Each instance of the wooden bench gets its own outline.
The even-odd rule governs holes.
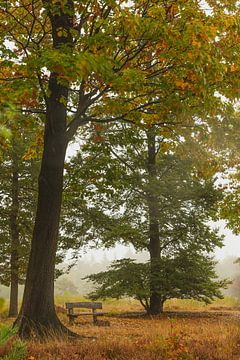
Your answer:
[[[67,315],[69,318],[69,320],[70,324],[74,324],[74,321],[76,317],[81,316],[92,315],[93,317],[93,323],[96,324],[97,324],[97,316],[101,316],[104,314],[102,313],[97,313],[96,310],[98,309],[102,309],[102,303],[100,302],[76,302],[72,303],[65,303],[67,311]],[[81,308],[92,309],[92,313],[74,313],[74,308]]]

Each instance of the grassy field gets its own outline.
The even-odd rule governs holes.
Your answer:
[[[65,339],[42,342],[32,341],[27,344],[28,353],[27,360],[46,360],[50,359],[69,360],[111,360],[115,359],[124,360],[158,359],[177,360],[197,359],[202,360],[223,360],[240,359],[240,327],[239,302],[230,298],[219,301],[207,306],[199,302],[188,300],[171,300],[165,305],[166,314],[156,317],[136,316],[136,312],[143,311],[135,300],[107,301],[102,302],[104,309],[109,315],[98,319],[110,321],[110,326],[93,326],[91,316],[79,317],[75,325],[69,328],[85,337],[83,339],[71,341]],[[67,317],[62,308],[65,301],[85,300],[83,298],[66,296],[56,298],[60,319],[69,327]],[[2,319],[6,323],[10,320]]]

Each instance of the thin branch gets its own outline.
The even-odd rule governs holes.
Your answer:
[[[122,158],[113,150],[111,146],[110,147],[110,152],[121,162],[133,172],[135,172],[135,168],[130,165],[127,161]]]
[[[66,136],[66,141],[70,141],[76,133],[79,127],[80,127],[89,123],[92,119],[87,116],[83,114],[84,115],[76,115],[70,123],[68,124],[66,133],[65,138]]]
[[[39,114],[44,114],[44,115],[46,114],[46,110],[40,109],[32,109],[28,108],[30,109],[21,109],[17,110],[20,111],[24,113]]]

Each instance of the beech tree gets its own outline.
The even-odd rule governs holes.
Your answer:
[[[138,250],[148,250],[150,259],[150,273],[145,269],[150,282],[150,288],[144,290],[150,294],[148,313],[157,314],[161,312],[165,297],[162,293],[162,284],[158,277],[162,274],[164,264],[178,262],[178,256],[182,258],[189,256],[194,264],[192,253],[196,252],[196,268],[198,261],[203,265],[204,253],[210,253],[217,246],[222,246],[222,239],[207,224],[216,213],[218,201],[221,197],[221,192],[214,187],[214,174],[217,165],[212,163],[215,156],[208,151],[208,156],[203,156],[200,162],[196,164],[196,157],[199,153],[189,152],[183,153],[188,147],[186,143],[182,143],[180,138],[173,141],[165,137],[168,133],[157,126],[144,127],[125,125],[109,125],[98,128],[98,135],[94,129],[85,133],[86,143],[82,145],[82,150],[68,163],[66,179],[69,191],[66,201],[69,205],[65,207],[65,226],[68,230],[67,234],[76,249],[80,247],[83,241],[92,239],[107,247],[112,246],[117,242],[130,243]],[[111,276],[113,268],[109,273],[103,274],[103,284],[98,293],[103,293],[102,289]],[[206,262],[213,271],[213,264],[206,255]],[[203,152],[203,144],[198,144]],[[118,271],[124,271],[120,266]],[[130,276],[131,272],[125,271]],[[95,279],[95,275],[89,279]],[[171,287],[175,288],[174,282]]]
[[[45,115],[44,146],[38,188],[38,202],[22,308],[20,315],[16,323],[22,336],[27,336],[34,331],[40,335],[50,331],[62,332],[66,331],[56,316],[54,305],[54,267],[61,205],[64,161],[67,147],[79,128],[89,122],[130,121],[158,122],[165,126],[177,126],[180,116],[186,126],[191,126],[202,113],[208,114],[208,122],[220,120],[216,115],[227,108],[220,94],[229,99],[235,97],[234,86],[238,87],[238,43],[234,40],[239,36],[237,24],[239,20],[237,1],[206,1],[212,11],[208,14],[197,1],[134,1],[128,4],[121,0],[77,1],[71,0],[31,1],[21,0],[17,2],[9,0],[0,3],[1,55],[1,90],[6,101],[14,101],[20,111]]]
[[[210,257],[195,251],[191,252],[189,248],[187,251],[180,251],[178,255],[174,257],[168,256],[162,258],[159,262],[159,269],[155,276],[156,282],[158,282],[158,294],[160,298],[161,306],[160,312],[163,312],[163,306],[165,301],[172,298],[193,299],[207,303],[211,303],[215,298],[223,298],[220,288],[225,288],[228,282],[225,280],[218,280],[214,267],[216,262]],[[91,274],[86,278],[94,283],[95,289],[89,294],[90,298],[94,300],[110,298],[117,298],[132,297],[138,300],[144,308],[148,314],[151,314],[150,302],[151,296],[151,264],[147,263],[138,263],[131,259],[122,259],[114,262],[109,266],[108,270],[95,274]]]

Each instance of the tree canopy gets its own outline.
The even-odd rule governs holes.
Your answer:
[[[186,251],[182,251],[175,257],[165,257],[160,260],[159,270],[155,275],[156,279],[159,283],[162,309],[163,311],[163,305],[166,300],[171,298],[194,299],[207,303],[211,303],[216,298],[223,298],[221,290],[228,285],[228,280],[218,280],[214,267],[215,261],[204,254]],[[90,275],[85,278],[93,282],[95,288],[88,296],[94,300],[110,298],[114,298],[133,297],[139,301],[147,312],[150,313],[150,295],[151,297],[150,287],[151,267],[149,263],[138,263],[131,259],[121,259],[114,262],[110,265],[108,270],[95,274]]]
[[[54,272],[63,186],[63,171],[67,146],[77,133],[78,129],[91,122],[97,124],[115,121],[154,124],[158,124],[167,129],[171,129],[171,137],[195,126],[201,127],[207,133],[222,123],[222,116],[231,109],[239,94],[239,41],[239,8],[237,0],[207,1],[203,4],[195,0],[153,1],[93,0],[88,1],[62,0],[41,1],[12,0],[0,2],[0,83],[1,107],[13,108],[14,112],[32,114],[34,119],[42,120],[45,124],[42,159],[38,185],[38,201],[22,309],[17,322],[20,334],[27,337],[33,330],[40,335],[49,329],[69,333],[58,320],[54,307]],[[4,122],[1,129],[8,128]],[[152,231],[157,226],[152,222]]]
[[[214,185],[214,177],[212,171],[201,172],[202,165],[195,162],[191,153],[182,153],[187,144],[176,140],[172,141],[164,137],[161,127],[153,126],[149,127],[126,125],[122,131],[122,125],[107,125],[98,129],[90,129],[85,134],[86,142],[82,144],[81,151],[67,165],[66,183],[70,194],[65,194],[64,203],[64,218],[67,231],[68,243],[75,244],[76,249],[86,240],[109,247],[119,242],[133,245],[136,250],[148,250],[151,264],[135,264],[131,270],[129,262],[118,263],[107,272],[88,277],[97,284],[98,279],[101,285],[93,296],[108,295],[115,296],[118,289],[118,282],[114,287],[114,281],[122,275],[118,293],[126,295],[135,291],[134,283],[143,282],[140,290],[145,291],[145,306],[151,313],[151,297],[154,292],[149,283],[154,282],[154,290],[159,299],[159,304],[156,308],[155,313],[161,312],[163,303],[169,296],[190,296],[190,288],[194,280],[188,281],[188,285],[183,285],[188,275],[187,266],[181,264],[185,256],[189,260],[192,267],[196,266],[196,272],[192,271],[196,285],[201,280],[196,278],[199,273],[197,269],[201,267],[207,282],[212,285],[218,295],[222,282],[210,283],[215,276],[213,261],[206,255],[214,250],[216,246],[222,246],[222,238],[208,224],[216,212],[221,193]],[[209,278],[204,270],[204,258],[209,272]],[[178,280],[178,276],[184,280],[181,284]],[[203,284],[197,296],[203,292]],[[165,295],[167,284],[169,293]],[[139,278],[140,272],[145,280]],[[178,292],[174,290],[178,284]]]

